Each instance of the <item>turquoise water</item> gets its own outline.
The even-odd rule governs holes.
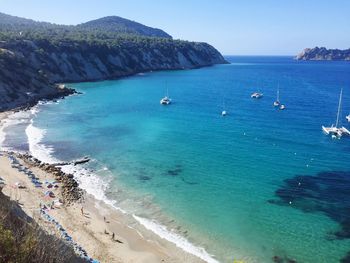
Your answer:
[[[344,238],[330,238],[340,227],[339,222],[350,217],[350,205],[337,210],[338,204],[331,198],[337,191],[325,192],[330,198],[311,211],[302,210],[310,199],[300,199],[296,204],[281,200],[275,193],[280,189],[285,189],[285,179],[291,179],[298,175],[315,176],[321,172],[344,172],[349,177],[350,139],[333,140],[322,133],[320,125],[329,125],[335,122],[340,87],[344,87],[342,123],[349,128],[344,116],[350,112],[350,62],[296,62],[290,57],[227,57],[233,63],[194,70],[153,72],[113,81],[70,84],[84,95],[68,97],[57,104],[40,105],[41,110],[34,119],[34,126],[47,131],[41,143],[53,146],[55,157],[63,160],[89,155],[95,159],[99,166],[108,168],[109,173],[96,172],[102,179],[108,180],[107,197],[118,201],[118,205],[127,211],[146,218],[151,218],[180,234],[196,245],[203,247],[223,263],[239,259],[249,262],[273,262],[273,257],[294,259],[298,262],[339,262],[350,249],[350,240],[348,236]],[[284,111],[275,110],[272,104],[275,99],[278,83],[280,87],[280,99],[288,108]],[[174,104],[162,107],[159,103],[167,88]],[[250,93],[261,90],[265,96],[259,100],[250,99]],[[350,200],[350,176],[345,195],[346,205]],[[224,101],[228,116],[220,117]],[[317,201],[317,196],[311,196],[312,201]]]

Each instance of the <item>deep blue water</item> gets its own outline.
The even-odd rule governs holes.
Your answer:
[[[153,72],[113,81],[73,84],[69,85],[85,94],[70,97],[55,104],[39,106],[41,110],[34,120],[34,126],[47,130],[42,142],[55,148],[54,156],[60,159],[69,159],[89,155],[96,159],[99,166],[108,167],[110,174],[97,173],[108,182],[107,196],[118,201],[120,207],[139,216],[152,219],[175,230],[195,244],[203,247],[222,262],[231,262],[235,259],[242,259],[248,262],[273,262],[273,257],[294,259],[298,262],[339,262],[350,249],[350,240],[346,230],[344,236],[333,234],[350,226],[346,223],[350,216],[350,137],[335,141],[321,132],[321,125],[329,125],[335,122],[339,91],[343,87],[342,123],[349,128],[344,116],[350,112],[350,62],[298,62],[289,57],[226,57],[232,63],[193,70]],[[285,111],[276,110],[271,104],[275,101],[278,84],[280,88],[280,99],[287,106]],[[159,101],[167,89],[174,103],[169,106],[160,106]],[[250,93],[259,91],[265,94],[261,100],[250,99]],[[229,115],[222,118],[223,100]],[[342,191],[341,198],[335,198],[338,192]],[[327,173],[326,178],[318,173]],[[337,184],[345,186],[339,190]]]

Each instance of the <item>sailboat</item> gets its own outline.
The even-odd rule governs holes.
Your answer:
[[[274,101],[273,105],[275,106],[273,107],[278,107],[279,110],[283,110],[286,109],[286,106],[280,102],[280,96],[279,87],[279,83],[278,86],[276,99],[276,101]]]
[[[350,114],[346,116],[346,118],[348,121],[349,123],[350,121]]]
[[[342,98],[342,94],[343,90],[342,88],[340,93],[338,107],[336,122],[335,126],[333,125],[330,127],[328,127],[322,126],[322,130],[328,135],[332,135],[332,138],[339,138],[343,136],[343,135],[350,136],[350,131],[344,127],[338,127],[339,125],[339,120],[341,108]]]
[[[226,116],[227,115],[227,111],[225,109],[225,102],[223,99],[223,109],[221,114],[222,116]]]
[[[164,97],[160,100],[160,104],[164,105],[168,105],[171,104],[171,99],[169,97],[168,93],[168,89],[167,87],[167,92],[165,97]]]
[[[277,96],[276,101],[272,104],[276,107],[280,106],[279,95],[279,88],[278,86],[277,92]]]

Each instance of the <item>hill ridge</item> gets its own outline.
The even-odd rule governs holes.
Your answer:
[[[0,14],[0,111],[24,105],[34,105],[38,100],[64,96],[72,92],[72,90],[58,89],[55,83],[91,81],[113,79],[138,73],[159,70],[190,69],[218,64],[227,63],[221,54],[213,47],[206,43],[175,40],[170,37],[156,36],[152,35],[155,31],[136,22],[131,22],[131,31],[124,31],[112,24],[110,28],[106,27],[104,22],[111,18],[94,21],[92,25],[74,26],[57,25],[44,22],[38,22],[11,16]],[[111,17],[115,22],[120,18]],[[140,30],[136,34],[133,30]]]

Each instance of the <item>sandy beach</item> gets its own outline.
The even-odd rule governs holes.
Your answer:
[[[0,177],[6,182],[2,192],[18,202],[26,213],[37,221],[47,232],[59,236],[53,225],[40,215],[40,207],[45,206],[47,215],[48,214],[61,224],[74,241],[84,248],[90,257],[101,262],[143,262],[147,263],[166,262],[204,262],[196,257],[183,251],[174,244],[161,238],[147,230],[141,225],[133,223],[133,227],[131,228],[132,217],[115,209],[103,202],[97,200],[92,196],[85,194],[83,200],[69,204],[61,204],[58,200],[64,201],[61,191],[62,183],[53,183],[58,186],[48,188],[47,184],[43,183],[42,187],[36,187],[28,177],[23,173],[22,169],[33,174],[42,182],[51,182],[55,180],[54,175],[39,167],[31,165],[14,153],[1,152],[0,161]],[[11,162],[11,158],[15,158],[20,164],[15,166]],[[0,120],[5,118],[9,113],[0,113]],[[47,191],[51,191],[53,197],[46,195]],[[51,207],[53,201],[56,201],[55,205]]]

